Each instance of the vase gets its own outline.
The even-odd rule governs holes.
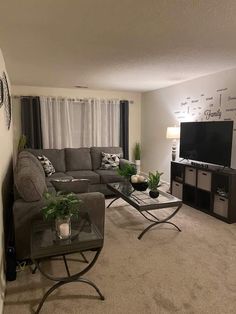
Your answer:
[[[135,160],[136,170],[137,170],[137,174],[140,174],[141,161],[139,160]]]
[[[71,237],[71,221],[70,217],[57,217],[55,221],[56,233],[58,237],[58,238],[63,239],[67,239]]]
[[[149,192],[149,196],[152,198],[157,198],[159,196],[159,192],[156,190],[152,190],[154,191],[150,190]]]

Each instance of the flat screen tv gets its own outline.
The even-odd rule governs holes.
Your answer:
[[[219,121],[217,122],[185,122],[181,123],[180,132],[180,157],[186,159],[187,159],[220,165],[230,167],[231,161],[232,142],[233,132],[233,121]]]

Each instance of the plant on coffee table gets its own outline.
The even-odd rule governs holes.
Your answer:
[[[159,195],[159,193],[157,189],[160,185],[160,176],[164,173],[159,173],[157,170],[156,173],[149,172],[148,181],[148,186],[150,190],[149,193],[150,197],[155,198],[157,198]]]
[[[56,230],[58,238],[64,239],[69,238],[71,234],[71,217],[74,216],[78,217],[80,208],[82,201],[79,200],[74,193],[64,194],[61,192],[57,192],[56,195],[49,193],[45,193],[44,196],[48,204],[42,208],[42,212],[43,216],[46,220],[55,220]]]

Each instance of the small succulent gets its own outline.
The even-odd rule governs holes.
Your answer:
[[[157,170],[156,173],[149,172],[148,181],[148,186],[151,191],[155,191],[160,186],[159,181],[160,183],[160,176],[164,173],[159,173]]]

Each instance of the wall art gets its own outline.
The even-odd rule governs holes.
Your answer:
[[[7,79],[6,74],[7,73],[3,72],[3,76],[2,80],[3,84],[3,99],[5,115],[6,118],[7,128],[10,129],[11,121],[11,99],[9,89],[8,83]]]

